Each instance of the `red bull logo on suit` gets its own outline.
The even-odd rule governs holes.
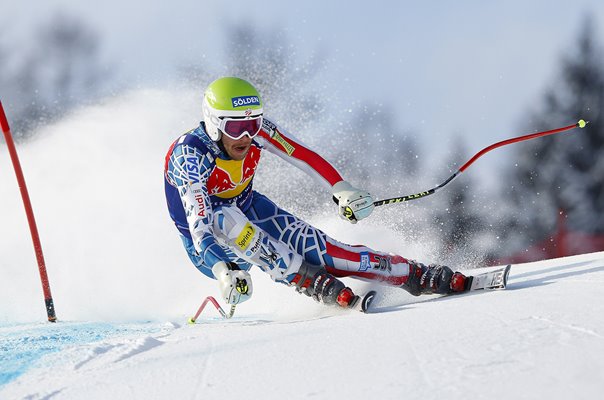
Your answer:
[[[216,159],[216,164],[207,182],[208,193],[222,198],[232,198],[240,194],[249,184],[253,177],[260,158],[260,149],[253,143],[248,153],[244,160],[239,161],[235,160],[228,160]]]

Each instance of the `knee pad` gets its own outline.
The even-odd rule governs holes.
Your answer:
[[[213,232],[215,237],[220,244],[229,248],[239,256],[249,262],[256,264],[253,260],[257,259],[256,255],[259,253],[262,243],[266,236],[263,231],[250,222],[246,216],[237,207],[220,207],[214,214]]]
[[[292,252],[282,243],[269,237],[265,232],[249,221],[243,212],[236,207],[224,206],[214,212],[214,235],[220,244],[227,247],[244,260],[260,267],[275,280],[282,280],[288,275],[297,271],[302,261],[301,256]]]
[[[255,230],[245,215],[236,207],[223,206],[214,211],[214,218],[213,225],[214,235],[222,244],[231,245],[238,241],[243,247],[251,241],[252,237],[248,236]]]

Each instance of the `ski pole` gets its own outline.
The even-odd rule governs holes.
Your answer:
[[[373,206],[378,206],[408,201],[423,198],[436,192],[451,182],[469,167],[479,158],[486,153],[492,150],[502,146],[539,137],[550,135],[578,128],[584,128],[589,122],[582,119],[577,122],[577,123],[556,129],[529,134],[501,141],[486,147],[477,153],[445,181],[439,185],[431,189],[417,193],[393,198],[375,201]]]
[[[236,305],[231,305],[230,312],[227,314],[222,308],[214,297],[208,296],[204,300],[193,318],[192,316],[188,321],[189,324],[194,324],[208,302],[211,302],[216,308],[222,317],[226,319],[230,319],[234,314]]]
[[[22,170],[14,142],[10,130],[9,124],[1,102],[0,103],[0,126],[5,138],[7,146],[13,165],[20,190],[28,222],[33,243],[35,254],[37,260],[43,291],[48,320],[55,323],[56,319],[54,304],[52,297],[43,254],[36,223],[30,199]]]

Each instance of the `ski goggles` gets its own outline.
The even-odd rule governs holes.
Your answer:
[[[234,140],[239,140],[245,135],[253,139],[259,132],[262,126],[263,117],[262,115],[252,118],[244,118],[246,119],[227,117],[220,119],[219,129],[230,138]]]

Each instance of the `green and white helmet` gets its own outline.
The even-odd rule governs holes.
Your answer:
[[[212,82],[205,91],[202,108],[203,118],[208,135],[214,141],[219,141],[224,133],[234,139],[238,139],[245,135],[253,138],[259,131],[262,125],[263,105],[259,94],[252,84],[242,79],[234,77],[222,77]]]

